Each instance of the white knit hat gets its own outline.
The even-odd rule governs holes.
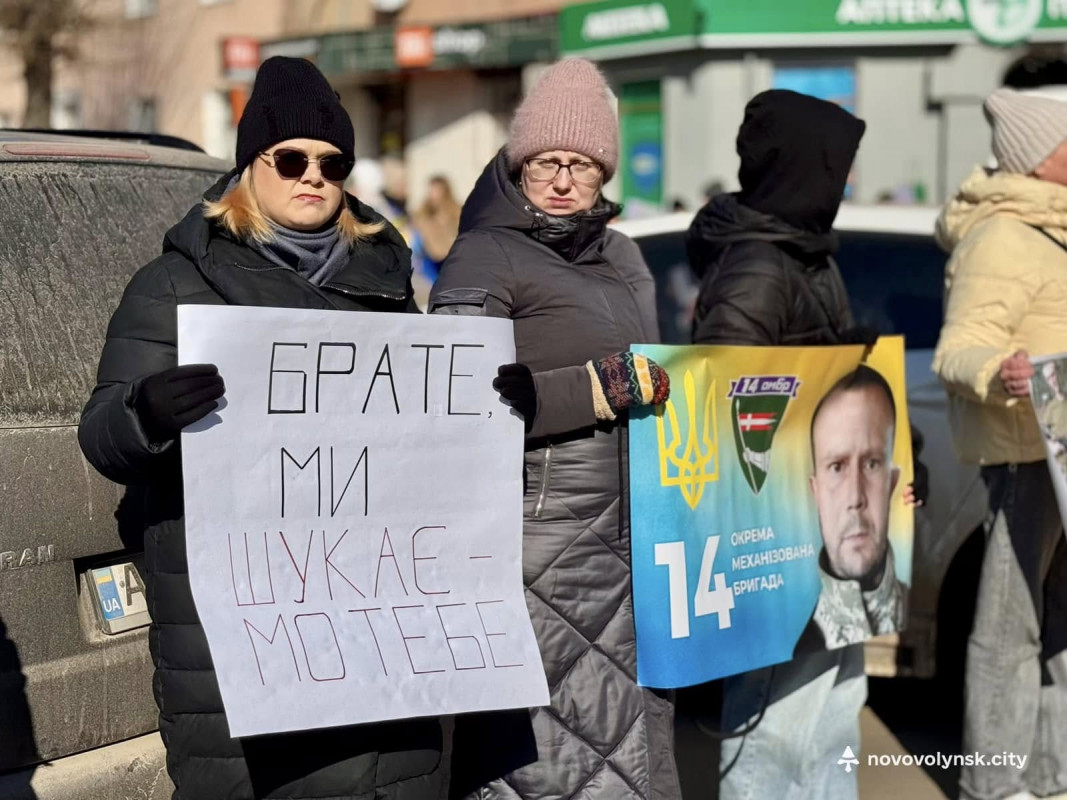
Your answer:
[[[1029,175],[1049,157],[1067,138],[1067,102],[1040,96],[1025,94],[1006,88],[1000,88],[985,101],[985,112],[993,131],[993,152],[999,167],[1004,172]]]

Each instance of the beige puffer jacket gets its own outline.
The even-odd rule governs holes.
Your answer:
[[[1014,400],[1006,394],[998,376],[1000,363],[1021,348],[1032,356],[1051,355],[1067,350],[1067,187],[1027,176],[988,172],[980,167],[964,182],[958,194],[945,208],[938,223],[937,240],[952,255],[946,267],[946,300],[945,319],[933,366],[950,392],[950,420],[958,455],[964,462],[982,464],[1024,463],[1045,460],[1045,452],[1031,402]]]

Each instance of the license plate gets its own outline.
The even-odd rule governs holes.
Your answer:
[[[101,631],[110,635],[126,631],[149,624],[150,620],[143,582],[134,562],[127,562],[93,569],[86,573],[97,618]]]

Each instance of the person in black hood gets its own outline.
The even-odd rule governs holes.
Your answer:
[[[748,104],[736,144],[741,163],[739,174],[741,190],[737,200],[747,208],[774,217],[792,228],[818,235],[828,235],[837,215],[854,159],[865,130],[865,123],[838,106],[806,95],[784,90],[772,90],[759,95]]]
[[[342,189],[353,162],[354,134],[350,118],[321,73],[305,59],[274,57],[263,63],[237,133],[236,169],[220,179],[165,237],[162,255],[134,274],[111,320],[99,366],[97,385],[83,412],[78,437],[87,460],[108,479],[127,486],[127,506],[141,510],[135,523],[144,530],[147,598],[151,615],[150,646],[156,669],[153,685],[175,800],[343,799],[436,800],[442,784],[440,721],[428,719],[232,739],[209,648],[194,605],[186,556],[180,439],[182,429],[213,411],[226,389],[215,365],[177,365],[176,306],[186,303],[391,312],[416,311],[410,280],[410,253],[397,232],[381,216]]]
[[[693,342],[755,345],[842,344],[853,325],[847,294],[831,255],[837,250],[837,238],[832,229],[865,124],[834,104],[789,91],[774,90],[758,95],[748,105],[738,137],[741,192],[715,196],[696,216],[687,235],[687,254],[702,285],[693,323]]]
[[[714,196],[693,220],[686,239],[689,261],[701,283],[692,329],[694,344],[767,346],[873,344],[878,332],[855,328],[846,289],[833,257],[839,243],[832,228],[866,124],[832,103],[789,91],[771,90],[750,100],[738,136],[740,193]],[[859,714],[867,696],[862,643],[799,655],[791,662],[730,677],[723,682],[722,728],[734,734],[722,742],[720,799],[751,800],[768,797],[856,798],[856,775],[835,766],[844,749],[859,743]],[[922,487],[907,494],[922,501]]]
[[[631,586],[625,427],[628,407],[663,403],[668,389],[666,374],[653,363],[628,351],[631,343],[658,341],[653,279],[634,241],[606,226],[620,208],[602,197],[601,186],[616,168],[618,128],[603,79],[589,61],[568,58],[550,69],[516,112],[508,145],[485,169],[461,212],[460,234],[443,265],[430,299],[431,312],[507,317],[514,321],[517,364],[502,366],[494,386],[527,423],[522,569],[527,603],[544,662],[552,700],[549,708],[457,717],[454,731],[451,797],[475,796],[482,800],[555,797],[677,798],[679,794],[673,755],[672,706],[668,699],[637,685]]]

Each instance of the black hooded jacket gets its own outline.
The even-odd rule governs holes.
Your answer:
[[[769,91],[751,100],[736,143],[741,160],[741,193],[714,197],[696,216],[687,235],[688,260],[701,282],[693,329],[693,342],[703,344],[770,345],[813,345],[841,343],[847,339],[853,324],[845,288],[832,256],[838,246],[832,228],[865,124],[831,103],[787,91]]]
[[[794,229],[774,217],[756,212],[740,204],[734,195],[717,196],[697,214],[686,237],[689,261],[701,283],[693,324],[693,342],[699,344],[767,345],[815,345],[840,343],[853,324],[846,290],[831,253],[836,249],[836,238],[831,234],[813,234]]]
[[[106,477],[127,487],[120,523],[144,535],[147,598],[152,620],[150,645],[156,669],[153,686],[176,800],[251,800],[260,798],[433,800],[440,786],[441,731],[437,720],[416,720],[241,739],[231,739],[210,654],[192,598],[186,557],[180,443],[150,444],[131,406],[142,379],[177,364],[176,307],[185,303],[399,312],[415,310],[410,281],[410,252],[392,226],[354,248],[349,264],[325,286],[315,287],[293,271],[273,265],[205,219],[200,204],[166,234],[162,255],[134,274],[109,325],[95,389],[83,412],[78,437],[87,460]],[[371,209],[348,196],[349,207],[360,221],[385,221]],[[207,200],[220,198],[232,175],[226,175],[206,195]]]

